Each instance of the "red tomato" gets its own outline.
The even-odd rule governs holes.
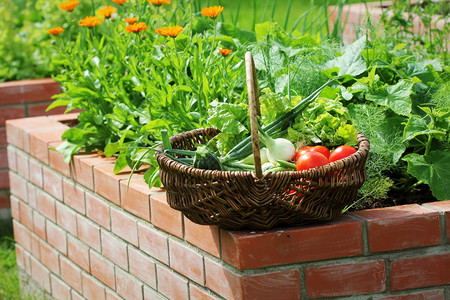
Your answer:
[[[344,145],[338,147],[330,153],[329,160],[329,162],[334,162],[334,161],[342,159],[356,152],[357,150],[354,148],[350,146]]]
[[[294,162],[296,162],[300,156],[306,152],[311,150],[314,147],[312,146],[307,146],[303,147],[298,150],[297,151],[293,158]]]
[[[306,170],[312,168],[319,167],[328,163],[328,159],[322,154],[318,152],[312,151],[307,151],[300,156],[296,162],[296,170],[299,171]]]
[[[315,146],[311,148],[311,151],[318,152],[322,154],[326,157],[329,158],[330,154],[330,153],[329,149],[324,146],[318,145],[319,146]]]

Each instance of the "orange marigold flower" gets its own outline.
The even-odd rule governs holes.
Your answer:
[[[70,0],[65,2],[64,2],[60,5],[60,9],[64,10],[69,11],[69,12],[74,10],[76,6],[81,2],[77,0]]]
[[[132,24],[126,26],[125,30],[129,32],[136,33],[147,29],[147,25],[144,22],[141,22]]]
[[[138,20],[138,18],[134,17],[132,18],[128,18],[124,19],[125,22],[131,25],[132,24],[136,23]]]
[[[64,29],[60,27],[58,27],[50,29],[46,32],[55,36],[60,34],[60,33],[64,32]]]
[[[112,0],[113,2],[119,5],[124,5],[122,4],[126,3],[126,0]]]
[[[104,17],[105,18],[111,18],[114,13],[118,9],[109,5],[106,6],[98,10],[98,14]]]
[[[150,3],[154,4],[156,6],[161,6],[163,4],[170,4],[170,0],[146,0]]]
[[[233,51],[230,49],[223,48],[219,49],[219,51],[223,56],[227,56]]]
[[[91,28],[102,23],[102,21],[96,16],[90,16],[86,17],[79,22],[79,26],[84,26],[90,28]]]
[[[209,17],[212,19],[214,19],[222,12],[224,8],[221,6],[213,6],[211,7],[203,8],[201,12],[202,15]]]
[[[155,32],[164,36],[168,36],[175,37],[181,33],[184,29],[184,28],[178,25],[175,25],[175,26],[160,28],[156,29]]]

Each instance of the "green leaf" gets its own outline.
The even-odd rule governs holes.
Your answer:
[[[361,55],[362,51],[365,49],[366,43],[366,37],[361,37],[351,45],[347,46],[342,56],[336,58],[327,62],[326,65],[326,69],[331,69],[335,67],[339,67],[339,76],[343,75],[347,75],[356,76],[361,74],[367,70],[366,62]]]
[[[409,81],[404,80],[400,80],[398,83],[392,86],[388,86],[384,89],[379,90],[375,93],[371,93],[366,95],[367,100],[372,101],[380,105],[388,107],[397,114],[405,116],[409,116],[411,112],[412,106],[411,96],[412,90],[414,83]]]
[[[407,172],[413,176],[429,185],[433,195],[439,200],[450,200],[450,153],[445,151],[431,151],[428,156],[420,155],[416,153],[412,153],[407,155],[402,159],[408,162]]]
[[[121,170],[128,166],[127,162],[126,155],[122,154],[120,154],[115,162],[113,173],[114,171],[114,174],[118,174]]]
[[[443,135],[447,134],[444,131],[436,130],[431,129],[425,119],[422,118],[416,115],[411,115],[405,127],[403,135],[403,141],[409,141],[420,135]]]
[[[106,157],[110,157],[119,151],[120,147],[120,143],[116,142],[117,143],[111,143],[107,144],[104,150],[104,153]]]
[[[78,153],[82,146],[65,141],[56,148],[55,150],[63,154],[64,161],[66,164],[70,164],[71,159],[74,154]]]
[[[170,126],[170,122],[167,120],[159,119],[155,119],[143,126],[140,130],[140,132],[151,132],[156,131],[154,130],[160,131],[160,129],[168,129]]]

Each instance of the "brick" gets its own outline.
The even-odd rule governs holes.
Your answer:
[[[116,268],[116,277],[117,293],[125,299],[142,299],[143,297],[142,283],[124,271],[119,268]]]
[[[138,223],[139,248],[151,256],[158,260],[167,265],[169,264],[168,243],[168,238],[160,232],[148,226]]]
[[[342,216],[334,221],[310,226],[294,228],[278,229],[262,232],[258,232],[238,231],[234,232],[221,230],[221,239],[222,259],[237,267],[239,269],[247,269],[267,266],[308,261],[313,261],[357,255],[362,253],[362,223],[347,216]]]
[[[150,190],[147,183],[145,182],[143,178],[131,179],[128,187],[128,180],[124,180],[120,182],[121,202],[122,208],[123,208],[138,217],[142,219],[150,222],[150,194],[160,190],[158,189],[154,189]]]
[[[31,159],[29,160],[30,174],[30,181],[37,186],[42,188],[43,186],[43,175],[42,166],[39,162],[34,160],[35,159]]]
[[[278,300],[287,299],[285,300],[294,299],[300,299],[301,295],[300,279],[299,270],[286,270],[273,273],[244,276],[243,280],[243,289],[244,299],[271,299]]]
[[[449,284],[450,282],[450,253],[446,254],[421,257],[408,258],[392,261],[391,266],[391,290],[396,291],[412,288],[416,288]]]
[[[128,179],[129,174],[114,175],[113,171],[114,169],[114,164],[110,164],[102,165],[98,165],[94,166],[94,182],[95,192],[104,197],[115,204],[120,205],[120,193],[119,182],[124,179]]]
[[[29,229],[32,230],[33,230],[33,212],[31,208],[29,206],[22,202],[19,203],[20,209],[20,222]]]
[[[77,228],[78,238],[94,249],[99,252],[101,251],[100,244],[100,227],[85,217],[82,216],[78,214],[77,217]]]
[[[2,106],[0,110],[0,126],[5,126],[5,124],[6,120],[23,118],[26,116],[24,107],[16,105],[17,106]]]
[[[411,294],[399,295],[390,296],[386,297],[374,298],[376,300],[445,300],[445,293],[443,289],[438,289],[440,290],[435,290],[427,291],[416,293]]]
[[[111,222],[112,232],[133,245],[138,246],[138,241],[137,224],[136,220],[131,217],[127,214],[115,208],[111,207]]]
[[[439,215],[438,213],[415,204],[378,209],[366,210],[352,213],[352,214],[364,219],[368,222],[368,241],[370,251],[375,252],[389,251],[414,247],[421,247],[435,245],[441,243],[441,233]]]
[[[37,210],[43,215],[49,219],[54,222],[56,222],[56,210],[55,201],[52,197],[40,190],[36,190],[36,198]]]
[[[51,271],[56,274],[60,274],[59,265],[59,256],[57,251],[49,245],[46,243],[41,241],[40,244],[40,259],[42,263],[43,264]]]
[[[70,290],[71,290],[70,286],[54,275],[52,273],[50,276],[51,289],[52,291],[52,296],[56,299],[71,299],[71,294]]]
[[[81,295],[73,290],[72,289],[71,294],[72,300],[85,300],[86,298]]]
[[[107,289],[106,292],[106,300],[121,300],[124,299],[119,296],[113,291]]]
[[[5,128],[0,128],[0,147],[4,147],[8,146],[9,143],[7,137],[7,132]],[[12,142],[11,144],[13,144]]]
[[[78,117],[81,111],[75,110],[73,112],[62,114],[58,114],[49,116],[49,118],[65,124],[73,124],[77,122],[78,121]]]
[[[67,255],[67,241],[66,232],[60,227],[54,223],[48,220],[46,221],[47,237],[47,242],[55,248],[60,252],[65,255]]]
[[[48,142],[49,150],[49,164],[52,169],[62,174],[67,177],[71,177],[71,173],[70,164],[65,163],[64,161],[64,157],[62,153],[55,150],[62,142],[50,142],[49,144]]]
[[[77,236],[77,227],[76,212],[65,205],[59,202],[56,202],[56,214],[57,224],[67,231],[75,236]]]
[[[47,239],[46,230],[46,218],[36,211],[33,211],[33,232],[38,235],[41,239],[45,240]]]
[[[378,260],[376,261],[357,263],[350,263],[307,268],[306,267],[305,272],[307,295],[312,298],[346,296],[381,292],[386,289],[386,269],[384,260]]]
[[[19,201],[16,197],[12,196],[10,200],[11,214],[12,218],[13,218],[20,222],[20,199]]]
[[[40,245],[41,241],[39,237],[37,235],[33,234],[31,234],[31,254],[36,258],[40,260],[41,259],[40,250]]]
[[[223,297],[227,299],[243,299],[243,285],[242,278],[238,275],[234,273],[224,265],[205,257],[205,265],[206,287],[217,293]]]
[[[50,292],[50,271],[43,265],[37,260],[33,257],[30,257],[31,261],[31,275],[34,280],[38,283],[40,287],[49,292]]]
[[[64,257],[60,257],[61,278],[67,283],[74,289],[80,292],[82,291],[81,270],[80,268],[66,258]]]
[[[25,178],[25,179],[29,179],[29,160],[27,156],[22,152],[18,151],[16,155],[17,159],[17,170],[18,174]]]
[[[158,286],[158,291],[165,296],[170,299],[188,299],[188,284],[187,280],[178,275],[172,271],[160,265],[157,265],[157,272],[158,280],[157,284]]]
[[[32,184],[29,182],[27,183],[28,199],[28,205],[34,209],[35,210],[37,209],[36,192],[36,187]]]
[[[200,225],[195,223],[191,221],[187,218],[183,218],[184,220],[185,236],[185,240],[203,250],[217,257],[221,256],[220,255],[220,249],[219,228],[216,226],[212,226]]]
[[[189,287],[189,291],[190,299],[193,300],[217,300],[221,298],[216,297],[209,292],[198,287],[192,284],[190,284]]]
[[[183,218],[181,212],[173,209],[167,203],[165,194],[156,194],[151,196],[151,204],[152,224],[157,227],[174,235],[180,238],[183,238]]]
[[[19,244],[15,244],[15,246],[16,262],[19,268],[25,269],[24,256],[24,250]]]
[[[87,246],[77,239],[69,235],[67,239],[68,257],[70,259],[77,265],[83,269],[88,272],[90,271],[89,250]]]
[[[107,229],[111,229],[111,221],[109,205],[104,201],[97,196],[86,192],[86,214],[88,218],[89,218],[101,226]]]
[[[7,132],[5,128],[0,128],[0,147],[4,147],[8,146],[9,143],[7,137]],[[12,142],[11,144],[13,144]]]
[[[149,257],[144,254],[140,251],[132,247],[128,247],[129,265],[130,273],[137,277],[151,287],[156,289],[156,269],[154,261]]]
[[[109,259],[124,269],[128,271],[128,261],[127,244],[121,240],[115,237],[111,234],[102,229],[101,232],[101,239],[102,253],[105,257]]]
[[[10,187],[10,183],[8,175],[9,174],[9,170],[7,169],[2,169],[4,170],[0,170],[0,190],[4,189],[8,189]]]
[[[49,143],[54,142],[61,141],[61,137],[64,132],[67,131],[68,127],[60,123],[57,123],[51,126],[34,129],[34,130],[29,132],[29,151],[32,156],[44,163],[48,165],[49,163]],[[25,151],[27,146],[25,141]]]
[[[0,190],[0,212],[1,212],[3,208],[3,211],[8,211],[10,212],[11,207],[9,190]],[[9,216],[8,217],[9,219]]]
[[[49,101],[48,102],[36,104],[31,104],[27,106],[27,113],[29,117],[43,116],[46,115],[46,116],[56,114],[62,114],[66,111],[66,107],[57,107],[47,111],[45,110],[49,107],[48,106],[53,102]]]
[[[106,285],[112,289],[115,289],[115,276],[114,265],[109,261],[105,259],[102,255],[91,249],[90,252],[91,274]]]
[[[96,154],[79,154],[73,156],[71,162],[72,176],[75,181],[86,187],[91,190],[94,190],[94,179],[93,166],[96,164],[100,164],[105,162]]]
[[[170,267],[174,270],[178,272],[192,280],[200,284],[204,285],[204,274],[203,257],[196,252],[190,249],[184,244],[175,241],[169,238],[169,245]]]
[[[8,165],[9,169],[15,172],[17,171],[17,167],[16,152],[12,147],[13,146],[8,146],[7,151]]]
[[[31,267],[31,259],[32,255],[31,255],[27,252],[25,250],[24,254],[24,258],[25,272],[31,276],[32,272]]]
[[[8,168],[8,166],[7,149],[0,149],[0,168]]]
[[[69,206],[82,214],[86,214],[85,194],[84,190],[79,186],[67,180],[63,180],[63,185],[64,203],[65,203]]]
[[[163,300],[168,299],[163,296],[159,294],[154,290],[145,286],[144,287],[144,300]]]
[[[15,241],[20,245],[26,250],[31,253],[31,232],[24,226],[17,221],[13,219],[13,223],[14,237]]]
[[[450,241],[450,200],[447,200],[443,201],[427,203],[422,206],[438,211],[444,215],[447,239],[447,241]]]
[[[63,199],[63,181],[61,176],[57,173],[50,170],[44,167],[43,172],[43,186],[45,191],[57,199],[57,200],[62,201]]]
[[[46,101],[50,100],[52,96],[61,92],[59,84],[52,79],[48,78],[42,79],[30,79],[14,81],[5,82],[0,84],[0,98],[2,104],[7,104],[26,103],[35,102]]]
[[[16,173],[9,172],[10,193],[20,199],[26,202],[27,202],[27,193],[26,180],[15,174]],[[0,176],[5,177],[5,173],[4,175],[3,172],[0,172]],[[8,175],[6,173],[6,179]],[[3,185],[0,182],[0,186]]]
[[[102,300],[106,299],[105,290],[104,286],[98,281],[92,277],[84,273],[82,273],[82,277],[83,295],[86,299],[93,300]]]

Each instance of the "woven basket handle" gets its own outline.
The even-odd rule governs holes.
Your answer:
[[[260,151],[260,147],[258,129],[258,123],[257,116],[261,115],[260,109],[259,96],[258,85],[255,67],[253,58],[251,52],[246,52],[245,56],[246,78],[248,97],[250,116],[250,122],[252,141],[252,146],[254,158],[255,173],[257,178],[261,178],[262,176],[261,156]]]

